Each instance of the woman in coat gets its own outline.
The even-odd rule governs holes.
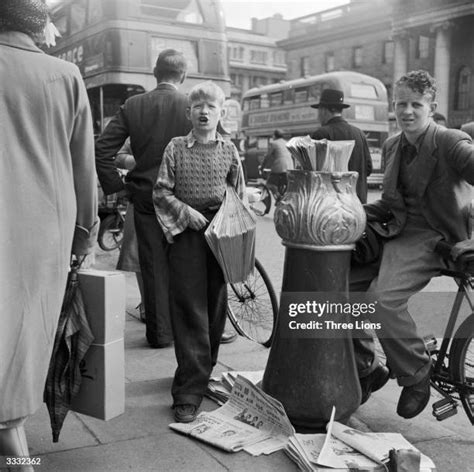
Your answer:
[[[0,5],[0,151],[1,158],[0,191],[2,205],[0,219],[0,456],[26,456],[28,452],[23,426],[25,419],[39,408],[43,400],[43,391],[65,288],[71,253],[78,255],[89,253],[92,244],[97,218],[97,185],[95,176],[93,130],[86,90],[77,66],[44,54],[36,45],[48,21],[47,9],[42,0],[1,0]]]

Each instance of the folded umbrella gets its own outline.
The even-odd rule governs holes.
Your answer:
[[[79,390],[81,382],[81,363],[94,338],[87,320],[82,296],[78,283],[78,272],[80,265],[77,260],[71,263],[71,269],[68,275],[67,283],[57,329],[43,397],[49,412],[52,430],[53,442],[58,442],[60,432],[70,407],[72,400]]]

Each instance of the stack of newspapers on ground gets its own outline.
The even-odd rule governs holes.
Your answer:
[[[416,448],[399,433],[389,433],[363,432],[334,421],[334,408],[327,429],[327,434],[296,434],[290,438],[285,451],[288,455],[298,466],[300,470],[310,472],[330,470],[343,470],[360,471],[383,472],[394,469],[387,469],[390,450],[409,450],[419,453],[420,464],[416,471],[423,472],[434,472],[436,468],[432,460],[419,452]]]
[[[228,401],[221,407],[211,412],[203,412],[198,415],[195,421],[187,424],[179,423],[169,424],[170,428],[176,431],[202,441],[229,452],[235,452],[243,450],[252,455],[269,454],[285,448],[289,439],[295,432],[289,420],[281,403],[265,393],[250,381],[241,376],[237,376],[234,382],[231,394]]]
[[[348,162],[352,152],[355,142],[354,140],[331,141],[326,139],[314,140],[307,135],[294,137],[288,141],[287,146],[292,156],[299,164],[303,170],[329,172],[346,172]]]
[[[206,393],[206,396],[214,401],[219,405],[223,405],[229,399],[236,380],[239,375],[247,379],[254,385],[258,385],[262,380],[264,372],[265,371],[262,370],[258,371],[230,371],[224,372],[217,376],[211,376]]]
[[[232,388],[226,402],[219,408],[211,412],[201,412],[192,423],[173,423],[169,425],[171,429],[229,452],[237,452],[242,450],[254,456],[272,453],[283,449],[302,471],[315,472],[330,470],[344,470],[374,472],[388,471],[389,454],[391,450],[408,450],[420,452],[399,433],[383,433],[363,432],[334,421],[335,409],[333,408],[330,420],[327,425],[327,434],[297,434],[291,424],[281,403],[261,390],[251,379],[258,383],[263,375],[263,371],[257,372],[242,372],[247,378],[235,372],[226,372],[215,382],[220,384],[227,383],[226,390]],[[431,459],[420,453],[420,472],[435,472],[435,466]],[[224,401],[227,394],[223,393],[220,401]]]
[[[228,185],[224,201],[205,232],[205,237],[224,274],[225,282],[230,283],[245,282],[254,269],[255,259],[256,218],[253,213],[241,200],[233,187]]]

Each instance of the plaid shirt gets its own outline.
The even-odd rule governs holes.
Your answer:
[[[184,231],[189,226],[189,206],[203,213],[217,211],[223,201],[227,183],[233,185],[240,197],[244,199],[245,189],[244,178],[239,155],[233,143],[226,141],[217,131],[215,141],[207,144],[198,143],[192,131],[187,136],[173,138],[165,149],[157,180],[153,190],[153,201],[157,218],[168,242],[172,244],[174,236]]]

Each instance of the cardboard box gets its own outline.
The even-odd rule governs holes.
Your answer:
[[[124,330],[126,302],[126,284],[124,274],[117,272],[105,271],[90,269],[79,270],[79,285],[82,292],[86,310],[86,314],[94,337],[94,344],[107,344],[120,339],[124,337]]]
[[[72,402],[71,410],[103,420],[109,420],[123,413],[125,408],[124,350],[124,342],[123,338],[107,344],[92,344],[87,352],[81,365],[82,381],[79,392]]]

